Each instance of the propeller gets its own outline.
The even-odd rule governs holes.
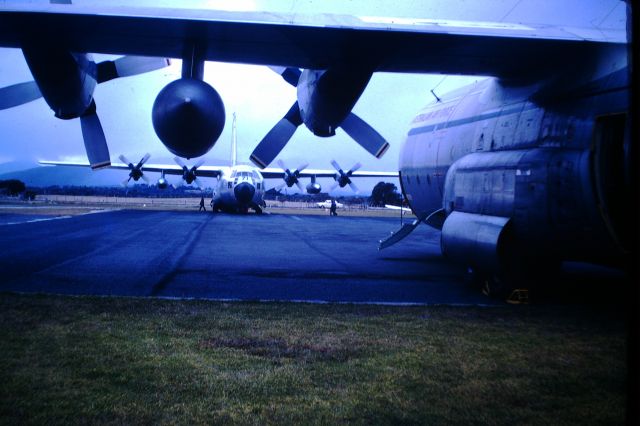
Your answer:
[[[201,189],[204,187],[197,177],[197,168],[201,166],[204,162],[204,159],[199,160],[195,165],[190,168],[186,166],[178,156],[174,157],[174,161],[183,169],[182,180],[188,184],[195,183]],[[182,184],[182,181],[178,184],[178,185]]]
[[[270,66],[271,69],[281,75],[283,79],[293,86],[297,87],[303,73],[309,73],[314,76],[315,83],[311,84],[312,89],[302,91],[307,94],[301,97],[298,89],[298,99],[283,118],[271,129],[254,150],[250,157],[251,161],[259,167],[264,168],[273,161],[286,145],[300,125],[304,122],[313,133],[322,136],[330,136],[336,133],[334,127],[340,127],[357,143],[368,152],[377,158],[381,158],[386,152],[390,145],[379,133],[357,115],[352,112],[345,110],[346,116],[340,123],[328,123],[317,117],[309,103],[308,99],[322,98],[330,101],[337,97],[331,91],[339,91],[339,83],[336,88],[335,81],[341,81],[345,84],[358,84],[350,83],[352,76],[343,75],[340,80],[340,73],[336,74],[330,70],[324,71],[301,70],[297,68]],[[302,109],[307,113],[303,121],[300,110],[302,104]],[[365,74],[367,83],[371,74]],[[309,76],[303,79],[308,83]],[[325,129],[318,134],[319,129]]]
[[[18,106],[40,98],[42,95],[35,81],[29,81],[5,87],[0,89],[0,110],[2,110]]]
[[[339,185],[342,188],[349,185],[352,190],[356,193],[359,191],[356,185],[351,181],[352,174],[356,171],[361,167],[361,163],[356,163],[351,169],[345,172],[343,170],[335,160],[332,160],[331,163],[338,173],[334,177],[335,183],[330,190],[336,189]]]
[[[309,165],[305,163],[293,171],[291,171],[287,168],[282,160],[278,160],[279,166],[283,169],[284,173],[283,178],[284,182],[277,187],[276,186],[276,191],[278,191],[284,187],[285,185],[290,188],[295,184],[299,188],[301,192],[305,192],[299,180],[300,173]]]
[[[379,133],[357,115],[351,112],[342,122],[340,126],[349,136],[368,152],[377,158],[381,158],[386,152],[390,145]]]
[[[92,169],[96,170],[110,166],[111,162],[105,135],[96,111],[96,102],[92,99],[85,111],[78,115],[74,113],[63,118],[80,118],[83,138],[88,159]],[[95,65],[95,75],[90,74],[99,83],[111,80],[115,78],[135,75],[166,67],[170,62],[167,58],[129,56],[125,56],[112,61],[104,61]],[[0,110],[18,106],[33,101],[43,96],[35,80],[0,88]],[[87,59],[87,55],[76,54],[74,56],[78,62],[78,70],[86,70],[83,59]],[[52,107],[58,115],[56,108]]]
[[[126,186],[132,178],[136,183],[141,177],[148,185],[150,180],[143,174],[142,166],[147,162],[151,155],[147,153],[139,162],[135,165],[127,159],[124,155],[120,155],[119,158],[123,163],[127,164],[130,170],[128,178],[123,181],[121,185]]]
[[[297,129],[303,122],[297,100],[285,115],[265,136],[251,154],[250,160],[260,168],[264,168],[274,160],[291,138]],[[279,74],[292,86],[296,87],[302,72],[299,68],[271,66],[269,68]]]
[[[273,161],[273,160],[282,150],[298,128],[303,122],[297,100],[287,113],[265,136],[251,154],[250,160],[260,168],[264,168]]]

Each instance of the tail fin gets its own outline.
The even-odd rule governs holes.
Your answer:
[[[236,114],[234,111],[233,115],[232,132],[231,159],[232,167],[236,166],[237,164],[237,139],[236,118]]]

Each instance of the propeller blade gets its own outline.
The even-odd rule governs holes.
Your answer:
[[[110,157],[105,135],[96,112],[95,101],[91,105],[87,110],[80,118],[83,137],[87,156],[92,169],[95,170],[111,166]]]
[[[204,189],[204,187],[201,181],[196,177],[193,182],[197,184],[196,185],[201,189]]]
[[[334,168],[339,172],[343,170],[342,169],[338,163],[334,160],[332,160],[331,163]]]
[[[140,177],[148,184],[150,183],[149,179],[146,175],[142,174]]]
[[[292,67],[269,66],[270,69],[281,75],[284,80],[291,85],[295,87],[297,86],[301,73],[302,73],[300,69]]]
[[[97,82],[102,83],[116,78],[136,75],[152,71],[166,67],[170,64],[170,60],[166,58],[137,56],[125,56],[112,61],[105,61],[97,64]]]
[[[271,129],[254,150],[250,157],[251,161],[260,168],[263,168],[270,164],[281,151],[293,135],[300,124],[302,124],[302,120],[297,102],[295,102],[285,116]]]
[[[301,172],[309,166],[309,164],[307,163],[305,163],[301,165],[294,171],[294,173],[299,172],[297,173]]]
[[[191,168],[193,168],[197,169],[198,168],[204,164],[205,160],[206,159],[202,158]]]
[[[182,160],[182,159],[176,156],[175,158],[174,156],[174,160],[180,167],[184,168],[182,169],[186,168],[186,166]]]
[[[123,163],[129,165],[131,169],[132,168],[132,164],[122,153],[119,157],[119,158]]]
[[[286,182],[284,182],[279,185],[275,187],[275,191],[279,192],[282,189],[286,186]]]
[[[148,152],[140,161],[138,164],[138,166],[142,166],[143,164],[147,162],[150,157],[150,155]]]
[[[297,187],[298,187],[301,192],[304,192],[305,191],[300,182],[298,181],[295,182],[295,183]]]
[[[8,86],[0,89],[0,110],[6,109],[21,105],[30,102],[39,98],[42,96],[40,91],[35,81],[31,81]]]
[[[377,158],[381,158],[389,148],[389,143],[375,130],[368,124],[352,112],[345,119],[340,126],[344,131],[362,147]]]
[[[130,177],[126,179],[121,182],[121,184],[123,187],[127,187],[128,183],[130,179]]]
[[[348,184],[350,187],[354,192],[354,193],[358,193],[359,191],[358,187],[352,182],[351,182]]]
[[[282,159],[278,159],[277,162],[277,163],[281,169],[283,169],[284,172],[285,170],[286,172],[287,168]]]
[[[339,183],[337,180],[332,186],[330,189],[330,192],[335,190],[339,185]]]
[[[356,171],[362,167],[361,163],[358,162],[350,169],[348,173],[351,174]]]

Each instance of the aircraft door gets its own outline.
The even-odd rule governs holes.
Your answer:
[[[632,170],[631,166],[629,121],[624,113],[596,117],[593,136],[593,165],[595,177],[595,188],[601,214],[612,236],[618,245],[626,249],[630,248],[632,233],[623,232],[631,228],[630,200],[633,199],[631,174]]]

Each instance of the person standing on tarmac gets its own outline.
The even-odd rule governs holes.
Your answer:
[[[204,196],[201,196],[200,204],[199,207],[199,211],[203,211],[202,210],[206,211],[204,200]]]
[[[337,212],[336,211],[337,207],[336,203],[334,199],[332,199],[331,202],[330,211],[330,215],[333,216],[337,216]]]

